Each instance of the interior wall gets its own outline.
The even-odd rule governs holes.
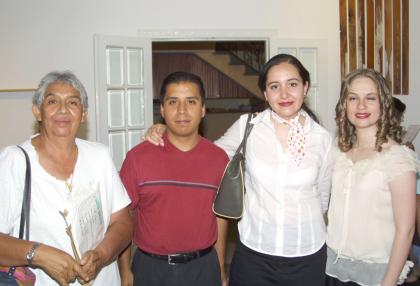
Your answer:
[[[120,1],[104,0],[73,0],[70,5],[66,2],[50,0],[29,1],[17,0],[13,1],[2,1],[0,5],[0,67],[0,89],[35,88],[40,78],[50,70],[72,69],[85,85],[89,96],[88,139],[96,140],[95,127],[93,34],[128,36],[136,37],[138,29],[180,30],[185,29],[277,29],[280,37],[291,38],[324,38],[329,39],[331,54],[337,54],[331,61],[331,88],[332,94],[336,93],[338,68],[338,3],[334,0],[329,0],[327,5],[318,5],[319,1],[305,0],[292,1],[284,0],[269,0],[262,2],[250,0],[234,0],[230,1],[216,0],[206,2],[190,0],[171,1],[161,0],[150,1],[144,0],[124,0]],[[20,128],[33,124],[26,121],[26,116],[24,121],[16,121],[13,128]],[[5,145],[0,138],[0,146]]]
[[[5,92],[0,94],[0,129],[1,133],[0,140],[0,147],[10,145],[20,144],[31,134],[35,133],[37,129],[31,110],[32,106],[32,96],[33,92],[29,91],[23,91],[21,92]]]
[[[338,1],[334,0],[315,1],[311,0],[268,0],[264,1],[244,0],[219,0],[207,1],[181,0],[177,1],[157,0],[123,0],[119,1],[107,0],[75,0],[71,2],[48,0],[30,1],[16,0],[0,2],[0,89],[35,88],[40,78],[50,70],[72,69],[85,85],[89,96],[89,113],[87,131],[87,139],[96,140],[95,123],[93,35],[98,34],[136,37],[138,29],[185,30],[197,29],[250,30],[277,30],[280,38],[305,38],[328,39],[328,101],[329,119],[326,126],[334,131],[334,109],[339,90],[339,30]],[[420,83],[415,81],[420,75],[419,59],[419,53],[413,48],[420,45],[420,19],[415,18],[414,11],[419,11],[420,1],[410,0],[410,60],[410,95],[402,100],[409,104],[406,116],[407,122],[415,122],[417,118],[413,106],[420,106]],[[34,122],[27,122],[30,111],[23,104],[15,114],[21,114],[11,122],[13,130],[29,130]],[[0,121],[10,121],[7,114],[0,113]],[[0,146],[7,144],[0,136]],[[17,141],[25,139],[29,134],[25,135]],[[1,105],[10,104],[2,100]],[[418,150],[420,145],[416,140]],[[19,107],[11,106],[14,110]]]

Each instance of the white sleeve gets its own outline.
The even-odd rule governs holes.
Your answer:
[[[333,141],[330,135],[330,139],[327,143],[326,153],[325,153],[318,177],[318,188],[320,192],[321,200],[321,204],[323,213],[325,213],[328,209],[330,197],[331,188],[332,172],[334,161],[334,139]]]
[[[0,233],[11,234],[13,233],[15,227],[19,227],[20,216],[24,185],[26,165],[25,157],[22,151],[15,146],[10,146],[0,150],[0,227]]]
[[[229,159],[231,159],[235,153],[241,142],[243,135],[244,129],[248,115],[246,114],[244,115],[243,115],[237,120],[234,123],[225,133],[221,138],[217,139],[214,143],[225,151],[229,157]]]

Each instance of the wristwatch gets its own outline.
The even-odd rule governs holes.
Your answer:
[[[35,252],[36,248],[40,246],[42,244],[38,242],[34,242],[32,245],[32,246],[28,252],[27,251],[26,258],[29,266],[33,265],[32,264],[32,261],[35,255]]]

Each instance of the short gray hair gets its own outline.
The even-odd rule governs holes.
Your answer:
[[[83,109],[86,110],[88,109],[88,99],[86,91],[83,85],[79,79],[71,71],[68,70],[64,71],[53,71],[45,75],[41,80],[38,87],[35,92],[33,98],[32,103],[40,108],[44,99],[45,92],[49,85],[56,83],[63,83],[68,84],[75,88],[80,94],[81,101]]]

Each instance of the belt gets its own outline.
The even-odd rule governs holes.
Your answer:
[[[200,250],[193,252],[174,254],[166,255],[162,255],[150,253],[140,249],[139,247],[139,251],[140,251],[146,255],[155,258],[166,261],[171,265],[180,264],[184,264],[190,262],[190,261],[204,256],[210,252],[213,248],[211,245],[210,247]]]

